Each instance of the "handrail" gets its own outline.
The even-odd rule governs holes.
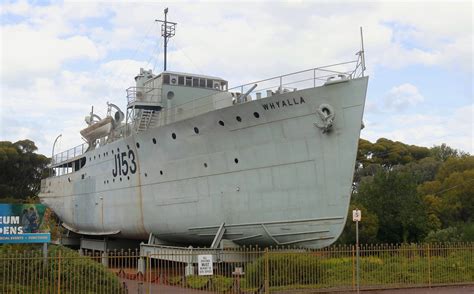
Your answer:
[[[60,164],[78,156],[84,154],[88,147],[88,143],[84,143],[79,145],[65,151],[63,151],[54,155],[53,156],[51,163],[51,165],[55,165]]]

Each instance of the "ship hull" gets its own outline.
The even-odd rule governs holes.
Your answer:
[[[216,110],[137,134],[111,143],[86,153],[86,165],[77,172],[47,179],[40,195],[41,200],[55,211],[68,228],[83,234],[100,235],[114,234],[123,238],[146,239],[151,232],[162,240],[174,243],[210,245],[221,223],[226,228],[224,238],[243,245],[292,245],[319,248],[330,245],[338,238],[345,224],[350,198],[354,167],[364,108],[368,78],[359,78],[320,87],[277,95]],[[330,132],[323,132],[316,124],[322,123],[318,110],[322,104],[329,104],[336,115]]]

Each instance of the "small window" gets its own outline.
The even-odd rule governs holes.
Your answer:
[[[254,112],[254,116],[255,118],[259,118],[259,116],[260,116],[258,112]]]
[[[167,75],[163,75],[163,84],[170,84],[170,76],[166,74]]]
[[[184,85],[184,76],[179,76],[178,79],[178,84],[180,85]]]
[[[176,139],[176,134],[174,133],[172,133],[172,138],[175,139]]]
[[[207,88],[213,88],[213,80],[211,79],[207,79]]]
[[[136,144],[137,148],[140,148],[140,144],[137,142]]]
[[[192,86],[192,77],[186,77],[186,86]]]
[[[218,125],[224,126],[225,125],[223,121],[221,120],[220,119],[218,123],[220,124]]]
[[[199,79],[198,78],[194,78],[192,79],[193,83],[193,87],[199,87]]]
[[[202,78],[200,78],[199,83],[199,87],[203,87],[203,89],[206,85],[206,79]]]
[[[199,129],[196,127],[194,127],[194,132],[197,134],[199,134]]]
[[[243,121],[242,120],[240,116],[236,116],[236,120],[239,122]]]
[[[155,143],[156,145],[157,140],[156,142],[156,138],[153,138],[152,140],[154,145]]]
[[[163,175],[163,171],[161,169],[160,171],[160,175]]]
[[[239,161],[236,157],[234,160],[235,164],[238,164]]]

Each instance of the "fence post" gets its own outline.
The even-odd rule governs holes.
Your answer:
[[[61,292],[60,290],[61,284],[61,252],[62,251],[58,250],[59,254],[58,255],[58,284],[57,282],[58,288],[58,294],[62,293]]]
[[[150,272],[150,278],[151,276],[151,265],[150,258],[150,254],[148,251],[146,258],[146,272],[144,276],[145,282],[147,286],[146,287],[146,293],[148,294],[152,292],[150,292],[151,284],[151,279],[148,279],[148,275]]]
[[[270,285],[269,280],[269,253],[268,248],[265,248],[264,256],[265,262],[264,279],[265,283],[264,287],[265,289],[265,293],[268,294],[270,293],[270,288],[269,290]]]
[[[431,288],[431,258],[430,249],[430,245],[428,242],[427,246],[428,262],[428,276],[429,288]]]
[[[354,290],[356,289],[355,282],[355,273],[356,269],[355,264],[355,252],[354,245],[351,245],[352,251],[352,289]]]

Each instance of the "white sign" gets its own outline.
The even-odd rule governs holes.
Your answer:
[[[357,209],[355,211],[354,209],[352,213],[353,219],[353,221],[361,221],[361,211]]]
[[[213,264],[212,255],[198,255],[198,275],[213,275]]]

